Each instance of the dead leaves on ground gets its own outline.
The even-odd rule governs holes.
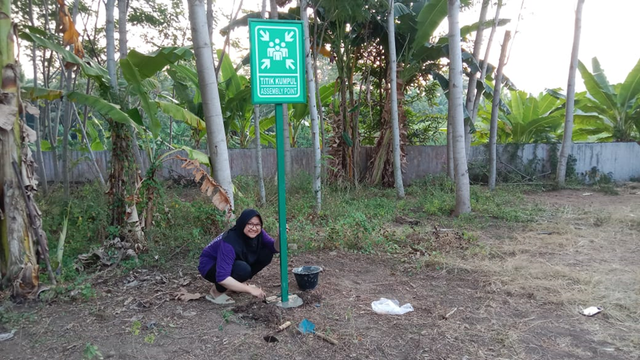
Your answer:
[[[174,293],[175,297],[175,300],[178,300],[186,302],[192,300],[197,300],[205,296],[199,293],[190,293],[185,289],[182,287],[180,287],[179,291]]]

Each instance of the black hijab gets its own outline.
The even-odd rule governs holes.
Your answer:
[[[252,218],[257,216],[261,225],[264,224],[260,215],[255,209],[246,209],[241,213],[240,217],[236,220],[236,224],[232,228],[230,228],[222,239],[233,247],[236,255],[236,260],[241,260],[246,262],[251,265],[255,262],[262,244],[262,231],[255,238],[251,238],[244,233],[244,230],[247,224]]]

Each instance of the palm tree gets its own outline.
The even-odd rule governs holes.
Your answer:
[[[578,57],[580,41],[582,12],[584,0],[578,0],[575,18],[575,23],[574,38],[569,72],[568,81],[564,135],[558,162],[556,177],[559,186],[565,186],[566,170],[568,157],[571,151],[573,128],[573,122],[575,99],[575,76],[578,63]]]
[[[390,91],[391,101],[390,106],[393,140],[393,163],[395,186],[398,198],[402,199],[405,195],[402,177],[400,139],[400,133],[398,121],[398,99],[396,91]],[[397,89],[397,64],[395,38],[395,25],[394,0],[389,0],[389,11],[387,16],[387,20],[389,44],[389,51],[390,83],[391,89]]]
[[[314,76],[310,42],[310,36],[309,21],[307,13],[308,0],[300,0],[300,12],[303,23],[304,41],[306,60],[306,72],[308,91],[308,104],[311,120],[312,145],[314,153],[314,165],[313,188],[314,194],[316,198],[316,202],[315,211],[319,213],[321,210],[322,201],[321,190],[321,159],[318,117],[316,90],[316,84]]]
[[[459,22],[460,0],[448,0],[449,42],[450,46],[449,85],[449,109],[451,122],[453,130],[453,152],[456,190],[456,204],[454,214],[459,215],[471,212],[470,191],[470,186],[465,147],[464,122],[463,102],[462,95],[463,90],[462,77],[463,72],[462,63],[462,57],[460,45],[460,31]]]
[[[204,0],[189,0],[189,14],[196,57],[196,64],[200,81],[200,89],[202,93],[203,106],[207,128],[207,141],[209,149],[210,162],[212,166],[214,178],[223,188],[226,192],[233,210],[233,187],[230,170],[229,159],[217,81],[213,64],[213,57],[211,44],[209,37]]]

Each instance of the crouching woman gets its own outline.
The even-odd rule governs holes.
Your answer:
[[[259,213],[253,209],[248,209],[243,211],[237,220],[235,226],[218,236],[205,247],[201,253],[198,268],[201,275],[214,285],[206,299],[217,304],[230,304],[235,302],[224,292],[229,291],[248,293],[260,299],[264,299],[267,295],[259,288],[246,283],[269,264],[277,252],[274,239],[263,229],[263,222]]]

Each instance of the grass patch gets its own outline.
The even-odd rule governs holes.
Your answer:
[[[497,222],[520,223],[534,221],[544,210],[528,203],[524,196],[527,187],[503,186],[491,192],[480,186],[471,186],[472,213],[456,218],[450,217],[455,205],[455,185],[445,176],[428,177],[406,188],[406,198],[398,200],[394,189],[374,187],[350,187],[327,185],[323,187],[322,211],[316,214],[311,177],[305,174],[292,178],[286,191],[287,221],[290,228],[289,243],[297,244],[297,252],[319,249],[340,249],[365,253],[394,253],[406,243],[407,231],[389,231],[390,228],[409,228],[395,223],[396,217],[401,216],[419,221],[428,228],[437,225],[464,229],[470,240],[474,238],[472,229],[486,227]],[[168,266],[177,262],[195,265],[203,247],[228,226],[219,210],[214,208],[210,200],[194,187],[178,187],[168,182],[163,184],[158,194],[153,228],[144,230],[148,243],[148,252],[139,255],[139,262],[127,261],[120,264],[120,269],[126,272],[138,266]],[[107,198],[98,185],[88,184],[73,190],[62,276],[63,282],[74,282],[79,275],[72,265],[78,255],[90,251],[119,232],[108,225],[109,217]],[[234,180],[236,209],[257,208],[262,214],[266,229],[274,238],[278,233],[277,185],[272,179],[266,182],[267,205],[258,207],[258,187],[254,177],[239,177]],[[59,190],[41,201],[41,207],[47,215],[43,220],[50,243],[50,249],[56,249],[58,237],[67,208]]]

